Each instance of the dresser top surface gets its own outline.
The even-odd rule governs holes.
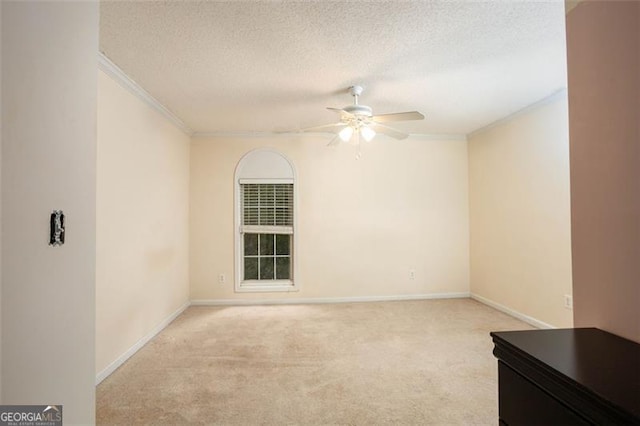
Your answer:
[[[501,345],[510,348],[533,362],[541,363],[549,369],[560,373],[576,383],[585,387],[600,397],[640,417],[640,344],[622,338],[595,328],[579,328],[575,329],[563,329],[496,332],[490,333],[497,347]]]

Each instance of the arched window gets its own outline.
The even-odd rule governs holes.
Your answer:
[[[280,153],[269,149],[258,149],[249,152],[238,163],[235,174],[235,191],[236,251],[235,256],[236,272],[235,287],[237,292],[283,291],[297,291],[296,281],[295,228],[296,210],[295,171],[290,161]]]

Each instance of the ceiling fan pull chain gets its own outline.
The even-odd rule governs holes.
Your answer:
[[[359,132],[357,132],[355,136],[356,140],[355,142],[356,146],[356,160],[358,160],[362,157],[361,146]]]

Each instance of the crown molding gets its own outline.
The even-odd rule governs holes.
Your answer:
[[[271,138],[276,137],[290,137],[296,135],[300,135],[303,133],[292,131],[290,132],[195,132],[191,135],[193,139],[194,138],[263,138],[267,137]],[[305,133],[311,135],[327,135],[327,133]]]
[[[416,133],[418,134],[410,134],[410,138],[411,137],[418,139],[426,140],[431,141],[457,141],[466,142],[468,137],[464,134],[422,134]]]
[[[478,135],[512,120],[517,117],[530,112],[540,107],[551,103],[563,98],[566,99],[568,95],[567,88],[563,88],[558,90],[550,95],[523,108],[515,112],[477,129],[471,132],[466,137],[470,139]]]
[[[294,131],[282,132],[205,132],[195,131],[189,127],[177,116],[162,104],[131,78],[102,52],[98,52],[98,68],[104,72],[120,85],[142,101],[160,113],[169,121],[188,136],[195,139],[243,138],[289,138],[293,136],[299,137],[303,135],[316,136],[334,136],[327,133],[313,132],[307,132],[303,133]],[[417,134],[409,134],[411,138],[429,141],[467,141],[467,136],[463,134]]]
[[[98,52],[98,67],[128,91],[161,114],[181,131],[193,139],[242,138],[279,138],[306,135],[312,136],[331,135],[323,133],[308,132],[304,133],[292,131],[288,132],[201,132],[192,130],[177,116],[156,99],[131,78],[102,52]],[[410,138],[432,141],[468,141],[468,139],[511,120],[520,115],[524,114],[542,106],[567,96],[567,89],[563,88],[546,97],[509,115],[466,134],[410,134]],[[575,0],[576,4],[584,0]]]
[[[98,68],[104,72],[112,78],[124,88],[145,103],[163,115],[169,121],[188,136],[192,136],[194,133],[184,122],[133,80],[120,68],[101,52],[98,52]]]
[[[294,136],[299,137],[303,135],[314,136],[321,136],[334,137],[335,135],[329,133],[313,132],[301,132],[291,131],[289,132],[194,132],[191,136],[194,138],[205,139],[210,138],[212,139],[225,138],[288,138]],[[467,139],[466,135],[462,134],[410,134],[409,137],[417,139],[435,141],[443,141],[447,140],[458,141],[466,141]]]

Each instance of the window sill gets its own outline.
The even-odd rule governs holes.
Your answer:
[[[246,281],[236,284],[235,292],[239,292],[247,292],[245,293],[254,292],[291,292],[298,291],[298,289],[294,282],[287,280],[280,281],[274,281],[268,284],[264,282],[256,281]]]

